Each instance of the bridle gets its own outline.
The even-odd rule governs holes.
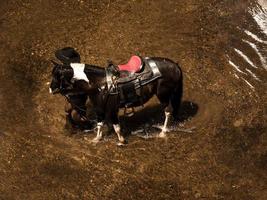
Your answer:
[[[64,87],[63,88],[64,76],[62,73],[60,76],[60,81],[59,88],[58,92],[62,94],[64,97],[64,93],[66,92],[63,92],[67,89]],[[58,67],[60,67],[59,70],[61,71],[65,70],[63,68],[63,65],[61,65],[57,64]]]
[[[66,92],[66,88],[63,85],[64,80],[64,76],[62,73],[60,76],[60,82],[59,86],[58,91],[61,95],[65,97],[66,100],[70,103],[72,107],[76,109],[76,111],[80,114],[83,119],[87,120],[86,114],[85,116],[83,113],[86,113],[86,109],[84,109],[79,106],[71,101],[70,94],[71,96],[70,92]],[[63,69],[63,65],[58,64],[52,61],[55,65],[56,64],[60,71],[61,71],[65,70]],[[75,93],[72,95],[76,95],[83,94],[85,93]]]

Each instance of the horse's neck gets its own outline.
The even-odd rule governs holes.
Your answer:
[[[90,80],[95,83],[95,82],[100,80],[105,79],[106,75],[105,69],[104,68],[92,65],[85,64],[84,73],[86,74],[89,79]]]
[[[89,74],[93,75],[104,76],[105,74],[105,69],[101,67],[92,65],[85,64],[85,68],[84,70],[86,74],[91,75]]]

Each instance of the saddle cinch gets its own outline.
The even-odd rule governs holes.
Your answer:
[[[154,60],[147,57],[146,58],[142,58],[138,56],[132,56],[127,64],[118,65],[117,70],[118,68],[118,73],[114,73],[114,65],[110,65],[106,68],[107,82],[109,93],[111,95],[119,95],[120,99],[120,107],[125,107],[125,112],[127,108],[132,108],[138,105],[143,105],[142,87],[161,77],[161,74]]]

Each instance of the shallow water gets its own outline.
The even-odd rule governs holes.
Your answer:
[[[235,50],[232,56],[228,56],[229,64],[233,66],[234,72],[234,76],[238,79],[242,80],[254,91],[256,86],[261,88],[261,84],[266,86],[266,72],[263,71],[267,69],[266,55],[267,41],[267,25],[266,21],[267,17],[267,7],[265,1],[259,1],[255,4],[252,4],[248,9],[248,13],[254,22],[253,25],[249,20],[249,23],[245,23],[242,27],[236,27],[243,33],[240,39],[236,41],[235,47],[231,47]],[[257,83],[261,83],[258,85]]]
[[[253,1],[245,0],[229,1],[204,0],[174,1],[122,1],[118,0],[88,1],[73,0],[52,1],[12,0],[0,2],[0,46],[1,50],[0,91],[0,199],[204,199],[266,199],[266,129],[267,29],[267,6],[265,0]],[[167,57],[180,63],[184,73],[184,95],[180,114],[181,120],[170,124],[171,131],[165,139],[155,138],[159,130],[152,125],[162,125],[164,119],[162,111],[155,97],[134,116],[120,118],[123,129],[128,135],[129,144],[122,148],[116,147],[117,138],[113,133],[96,145],[91,143],[94,133],[71,132],[65,128],[64,103],[63,97],[49,95],[48,91],[51,69],[50,61],[55,50],[66,46],[72,46],[78,49],[84,62],[105,66],[108,58],[117,63],[125,62],[133,54]]]

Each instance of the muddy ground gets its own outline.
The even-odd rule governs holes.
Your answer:
[[[0,141],[0,200],[53,199],[213,199],[262,200],[267,199],[267,170],[266,72],[255,52],[242,43],[242,38],[250,41],[254,39],[244,33],[245,29],[257,34],[266,43],[267,37],[260,29],[247,10],[259,6],[257,2],[245,0],[230,1],[224,0],[170,0],[160,1],[84,0],[37,0],[1,0],[0,5]],[[133,134],[128,136],[129,145],[118,149],[115,135],[108,136],[95,146],[90,141],[96,134],[69,130],[65,128],[64,98],[60,96],[53,96],[48,93],[51,69],[49,60],[53,58],[55,49],[68,46],[75,47],[81,54],[83,62],[105,66],[107,58],[116,63],[126,62],[132,54],[167,57],[179,63],[184,71],[184,93],[181,111],[182,120],[172,123],[176,131],[170,132],[166,139],[154,138],[145,139]],[[144,127],[149,131],[153,123],[163,122],[162,112],[154,98],[139,112],[132,118],[121,117],[122,129],[129,133]],[[259,68],[250,70],[262,81],[257,81],[252,76],[240,77],[229,63],[230,58],[245,67],[244,57],[237,55],[234,47],[242,50]],[[266,56],[267,44],[257,41],[263,56]],[[178,131],[189,129],[193,132]]]

